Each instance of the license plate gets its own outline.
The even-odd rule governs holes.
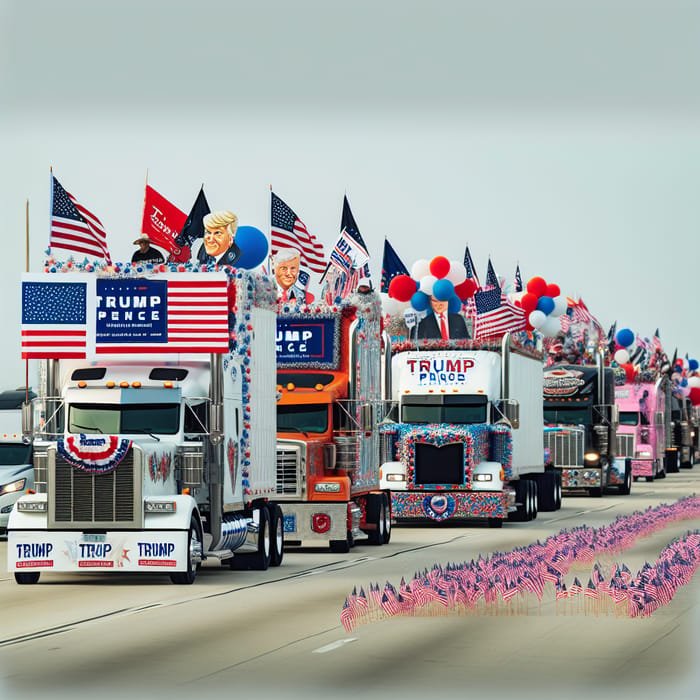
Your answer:
[[[106,535],[104,534],[83,533],[82,536],[81,541],[85,543],[106,543]]]

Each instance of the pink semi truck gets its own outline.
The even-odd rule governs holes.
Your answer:
[[[643,477],[649,482],[666,476],[667,468],[666,444],[671,435],[671,388],[666,375],[646,381],[637,380],[616,385],[615,400],[619,416],[619,424],[617,434],[617,448],[618,456],[632,458],[632,475],[635,480]],[[669,470],[674,469],[673,465],[669,465]]]

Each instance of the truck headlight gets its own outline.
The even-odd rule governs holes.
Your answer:
[[[145,501],[145,513],[172,513],[176,512],[176,502],[172,501]]]
[[[584,461],[588,464],[595,464],[599,462],[600,458],[599,453],[595,452],[589,452],[584,455]]]
[[[404,475],[400,473],[391,473],[386,475],[386,480],[388,481],[392,481],[401,482],[406,480]]]
[[[26,483],[26,479],[22,478],[13,482],[0,486],[0,496],[3,495],[20,491],[24,489]]]
[[[39,512],[47,512],[47,501],[33,501],[19,500],[16,505],[18,512],[34,513]]]
[[[653,454],[649,451],[637,451],[635,454],[637,458],[651,458]]]
[[[314,491],[317,493],[339,493],[341,490],[341,484],[338,482],[319,482],[314,485]]]
[[[473,476],[474,481],[489,482],[493,480],[491,474],[485,473],[479,473],[474,475],[474,478]]]

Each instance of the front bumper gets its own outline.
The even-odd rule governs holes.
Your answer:
[[[397,521],[402,520],[428,519],[439,522],[447,520],[464,520],[492,518],[508,518],[508,491],[493,492],[483,491],[458,492],[454,491],[392,491],[392,519]]]
[[[562,478],[562,488],[567,489],[586,489],[600,487],[603,485],[602,480],[602,468],[577,467],[571,468],[561,468]]]
[[[362,533],[359,527],[360,523],[361,511],[356,505],[345,502],[330,502],[317,501],[293,503],[280,502],[283,510],[283,521],[285,546],[327,546],[330,541],[346,540],[349,528],[353,537],[361,537]],[[348,508],[350,508],[351,523],[348,529]]]
[[[74,531],[8,530],[7,565],[10,572],[50,571],[59,572],[98,571],[167,572],[186,571],[188,562],[188,531],[109,531],[103,534],[85,533]]]

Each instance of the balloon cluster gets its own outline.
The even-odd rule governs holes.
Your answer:
[[[528,325],[527,330],[538,329],[545,337],[555,337],[562,329],[560,317],[567,309],[566,299],[560,295],[560,287],[555,284],[549,284],[541,277],[533,277],[527,282],[526,291],[514,303],[526,312]]]
[[[635,354],[636,348],[636,337],[633,331],[627,328],[623,328],[618,330],[615,336],[615,340],[617,348],[613,356],[615,361],[625,372],[626,380],[631,383],[636,376],[637,370],[631,361],[631,357]]]
[[[672,369],[671,379],[673,384],[673,393],[681,397],[690,399],[691,403],[695,406],[700,405],[700,377],[697,372],[700,365],[696,359],[677,359]]]
[[[411,305],[417,311],[424,311],[430,308],[431,296],[440,301],[448,301],[448,312],[453,313],[459,312],[463,302],[472,297],[478,287],[472,279],[467,277],[466,269],[463,263],[438,255],[431,260],[420,259],[411,266],[411,275],[398,275],[391,280],[388,290],[388,297],[400,303]]]

